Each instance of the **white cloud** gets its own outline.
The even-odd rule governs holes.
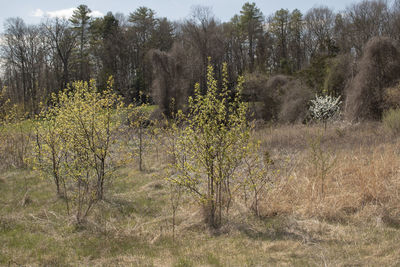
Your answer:
[[[58,17],[59,18],[70,18],[72,15],[75,8],[70,8],[66,9],[63,9],[54,11],[50,11],[46,12],[46,15],[52,18]]]
[[[44,16],[52,18],[70,18],[73,14],[73,13],[76,8],[71,8],[63,9],[52,11],[47,11],[45,12],[39,8],[32,12],[32,16],[37,17],[44,17]],[[105,15],[102,12],[95,10],[88,14],[93,17],[101,17]]]
[[[95,10],[90,13],[89,14],[90,16],[95,17],[103,17],[104,15],[102,12]]]
[[[37,17],[42,17],[44,14],[44,12],[40,9],[39,8],[37,9],[36,10],[32,12],[32,16]]]

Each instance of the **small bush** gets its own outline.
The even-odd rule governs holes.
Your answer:
[[[400,109],[389,109],[391,110],[386,111],[383,116],[382,121],[385,127],[394,134],[399,134],[400,132]]]
[[[323,122],[326,130],[326,125],[328,120],[332,120],[333,119],[339,114],[340,110],[341,100],[340,102],[340,97],[333,97],[328,95],[322,96],[320,96],[316,95],[315,99],[311,101],[310,112],[313,119],[319,121]]]
[[[37,146],[35,158],[33,164],[43,175],[52,177],[56,185],[58,194],[64,196],[67,202],[67,213],[70,209],[69,200],[76,212],[76,219],[78,223],[82,223],[96,202],[103,199],[104,188],[111,178],[114,167],[114,159],[111,155],[120,124],[117,116],[123,105],[120,98],[112,92],[113,81],[110,77],[107,89],[99,92],[94,81],[86,82],[74,82],[69,90],[62,91],[57,95],[53,95],[54,105],[43,111],[37,124]]]
[[[193,194],[194,198],[201,203],[205,212],[205,218],[209,225],[216,228],[220,227],[222,222],[222,210],[228,212],[234,192],[233,188],[237,187],[240,181],[237,176],[237,170],[248,151],[250,128],[246,119],[247,105],[241,101],[240,95],[242,86],[242,78],[239,78],[237,88],[228,88],[228,79],[227,64],[223,64],[222,87],[218,88],[218,82],[214,77],[214,70],[212,66],[208,65],[207,82],[207,91],[205,95],[200,94],[200,85],[196,84],[194,97],[189,98],[189,113],[187,117],[187,125],[178,136],[174,156],[176,160],[171,169],[176,174],[169,178],[170,181],[184,187]]]

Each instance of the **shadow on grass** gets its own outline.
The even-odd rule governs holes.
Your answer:
[[[117,209],[121,214],[125,216],[129,216],[132,214],[138,214],[147,216],[152,217],[156,216],[160,213],[162,208],[164,204],[164,200],[157,199],[150,196],[144,195],[136,196],[134,200],[129,200],[121,198],[115,198],[115,197],[103,200],[105,203],[110,206]]]
[[[264,219],[254,218],[259,221],[262,225],[253,226],[247,223],[241,223],[236,226],[237,230],[249,238],[254,240],[265,241],[292,240],[292,241],[317,243],[321,241],[310,236],[310,234],[295,225],[295,223],[291,223],[287,218],[283,217],[274,217],[270,218],[262,218]]]

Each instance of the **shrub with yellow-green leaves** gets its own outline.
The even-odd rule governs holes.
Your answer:
[[[56,185],[58,193],[66,198],[68,210],[70,201],[76,211],[76,218],[79,223],[83,221],[95,203],[103,198],[105,185],[112,176],[113,165],[111,154],[120,123],[118,116],[119,112],[123,105],[121,101],[112,90],[113,79],[109,79],[108,88],[102,92],[98,91],[94,81],[86,82],[74,82],[71,87],[53,96],[54,104],[42,113],[37,128],[37,150],[35,163],[38,169],[45,175],[52,177]]]
[[[58,196],[63,196],[67,198],[67,194],[65,180],[65,175],[63,172],[63,162],[66,156],[66,141],[64,134],[64,128],[57,116],[59,110],[57,105],[41,112],[37,118],[38,120],[36,124],[35,123],[36,145],[34,151],[35,156],[33,157],[34,169],[39,169],[42,176],[50,176],[53,180],[55,184]],[[56,95],[53,95],[53,100],[56,100]]]
[[[248,151],[250,128],[246,118],[248,108],[246,103],[242,102],[240,96],[243,81],[240,77],[235,89],[228,88],[227,65],[223,65],[223,75],[222,88],[217,87],[218,82],[214,77],[213,67],[208,65],[207,82],[207,91],[205,95],[201,95],[199,84],[196,85],[194,97],[189,98],[189,112],[186,118],[186,127],[182,128],[177,139],[175,150],[175,163],[172,167],[174,174],[169,179],[190,191],[203,206],[206,220],[210,226],[219,227],[222,222],[222,214],[224,210],[228,211],[232,198],[233,189],[241,182],[236,175],[236,171]]]
[[[131,154],[133,159],[134,158],[138,160],[139,171],[144,171],[144,158],[146,150],[155,143],[158,131],[157,130],[156,123],[151,119],[152,110],[151,106],[147,103],[143,103],[136,106],[131,105],[127,107],[128,117],[128,140],[131,144],[130,148],[132,148]]]
[[[26,114],[22,111],[21,107],[16,104],[12,104],[10,100],[6,96],[6,86],[0,92],[0,169],[6,169],[12,167],[16,167],[18,168],[25,167],[29,156],[32,134],[31,136],[32,125]]]

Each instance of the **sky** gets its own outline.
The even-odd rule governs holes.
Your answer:
[[[188,17],[193,6],[200,5],[212,7],[213,14],[222,21],[227,21],[235,14],[239,14],[241,8],[246,1],[234,0],[133,0],[82,0],[78,1],[74,0],[0,0],[0,32],[3,32],[3,26],[6,19],[10,17],[20,17],[28,24],[36,24],[41,22],[46,16],[50,17],[59,16],[69,16],[75,8],[81,4],[86,4],[92,11],[92,17],[105,15],[109,10],[114,13],[119,12],[127,15],[140,6],[145,6],[155,10],[158,17],[166,17],[171,20],[180,20]],[[291,10],[297,8],[304,13],[310,8],[323,5],[338,11],[342,10],[351,4],[360,0],[281,0],[251,0],[248,2],[255,2],[264,15],[268,16],[281,8],[285,8]]]

